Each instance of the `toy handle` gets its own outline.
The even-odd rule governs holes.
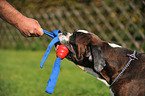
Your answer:
[[[42,68],[44,64],[44,63],[46,60],[53,46],[56,42],[59,42],[59,40],[56,36],[50,43],[41,61],[40,68]]]
[[[52,94],[56,85],[56,84],[59,74],[61,62],[61,58],[59,57],[58,57],[55,62],[53,66],[53,67],[50,78],[49,78],[45,92],[50,93],[48,94]]]
[[[48,46],[48,47],[41,61],[40,68],[42,68],[44,64],[44,63],[46,60],[54,44],[60,41],[58,37],[58,33],[60,33],[60,30],[54,30],[53,33],[49,32],[45,30],[43,30],[44,33],[53,38],[53,39]]]
[[[54,38],[54,34],[43,29],[43,31],[44,33],[52,38]]]

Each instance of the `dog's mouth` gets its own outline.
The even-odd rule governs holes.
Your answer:
[[[74,61],[72,62],[76,63],[80,62],[82,64],[83,61],[84,63],[83,59],[84,59],[89,62],[92,62],[92,55],[90,50],[91,50],[89,47],[87,48],[86,49],[85,55],[81,55],[83,56],[81,60],[79,56],[78,58],[78,51],[76,47],[77,46],[75,42],[78,42],[74,39],[77,37],[71,36],[74,34],[63,32],[65,33],[59,33],[59,40],[61,41],[55,44],[55,49],[57,50],[59,45],[63,44],[64,45],[68,48],[69,52],[67,56],[65,57],[71,61]]]
[[[76,53],[77,55],[76,51],[70,42],[71,39],[70,39],[73,34],[64,32],[65,33],[59,33],[59,38],[60,42],[57,42],[55,45],[55,49],[58,50],[58,47],[62,44],[66,46],[68,48],[69,52],[66,57],[68,60],[73,61],[73,62],[77,60],[76,57]]]

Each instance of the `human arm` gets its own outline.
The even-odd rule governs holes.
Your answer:
[[[0,0],[0,17],[4,20],[16,27],[21,33],[22,35],[27,37],[36,36],[42,36],[43,34],[42,28],[41,27],[37,20],[32,19],[25,16],[18,11],[5,0]]]

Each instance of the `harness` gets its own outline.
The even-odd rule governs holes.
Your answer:
[[[131,63],[131,61],[139,59],[134,55],[136,54],[136,50],[134,50],[133,54],[127,54],[127,57],[128,55],[130,59],[123,69],[119,74],[113,81],[109,87],[110,88],[111,88],[113,84],[117,81],[127,68]]]

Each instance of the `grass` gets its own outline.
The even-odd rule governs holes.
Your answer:
[[[40,62],[43,55],[44,55],[44,51],[26,51],[28,50],[23,51],[7,50],[2,50],[1,48],[0,53],[0,96],[47,96],[51,95],[45,92],[46,85],[52,70],[53,64],[56,58],[55,51],[52,51],[50,55],[45,63],[44,68],[41,69],[39,66],[40,66]],[[51,96],[111,96],[109,89],[105,84],[99,81],[94,77],[86,73],[80,69],[71,62],[65,59],[63,60],[62,61],[61,68],[58,80],[54,92]]]

